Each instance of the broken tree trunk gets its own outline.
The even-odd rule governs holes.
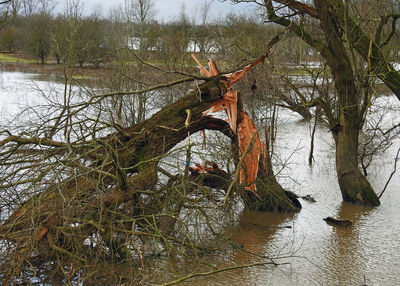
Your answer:
[[[47,247],[59,254],[68,255],[82,261],[75,252],[92,233],[98,233],[105,241],[113,239],[106,227],[114,221],[109,210],[117,209],[122,206],[129,207],[133,216],[143,214],[148,206],[143,206],[139,199],[141,192],[154,193],[157,177],[157,165],[166,153],[190,134],[206,129],[220,131],[227,135],[233,136],[229,126],[225,121],[207,116],[203,116],[203,112],[210,107],[210,103],[217,101],[226,90],[225,84],[218,78],[212,78],[191,93],[161,110],[149,119],[139,124],[103,138],[94,140],[83,147],[67,146],[67,149],[80,151],[81,159],[91,163],[86,167],[81,167],[81,172],[64,180],[42,188],[41,192],[25,202],[8,217],[0,227],[0,239],[11,241],[16,245],[16,256],[21,262],[39,248]],[[2,145],[17,143],[21,138],[11,137],[2,141]],[[191,120],[189,125],[185,126],[187,108],[191,111]],[[47,144],[46,148],[49,148],[46,140],[33,140],[31,145]],[[74,235],[79,229],[79,239]],[[150,208],[157,213],[163,211]],[[116,246],[121,256],[122,250]],[[62,147],[56,144],[54,149]]]
[[[0,239],[12,243],[11,273],[6,274],[8,279],[13,276],[17,277],[24,261],[30,262],[33,257],[40,257],[42,252],[46,257],[41,258],[58,260],[59,256],[68,257],[76,262],[87,263],[86,257],[90,258],[93,251],[87,246],[87,240],[95,240],[100,255],[124,259],[134,250],[140,258],[143,252],[132,249],[131,241],[139,239],[144,243],[148,237],[157,237],[166,250],[169,242],[181,245],[190,244],[172,236],[173,230],[182,208],[190,201],[190,193],[196,185],[229,191],[233,185],[244,194],[246,206],[253,209],[264,210],[295,211],[299,209],[291,201],[277,182],[272,172],[269,176],[259,176],[258,168],[261,146],[255,127],[241,107],[235,111],[238,106],[235,100],[229,102],[233,109],[228,112],[230,123],[205,115],[205,112],[227,102],[224,96],[228,94],[234,97],[238,94],[228,89],[233,81],[238,80],[254,63],[240,71],[229,75],[214,75],[189,94],[159,111],[150,118],[129,128],[118,128],[119,132],[107,136],[78,143],[69,143],[57,142],[48,138],[39,138],[12,136],[0,141],[0,146],[12,151],[20,149],[16,155],[24,153],[24,147],[35,152],[46,152],[50,154],[69,154],[61,160],[56,157],[54,161],[59,162],[61,172],[57,179],[49,180],[43,176],[31,185],[37,191],[20,206],[15,207],[14,211],[0,226]],[[236,157],[243,156],[243,162],[236,167],[241,174],[240,184],[235,184],[237,177],[232,181],[231,175],[214,165],[208,166],[208,175],[184,177],[187,181],[181,184],[177,178],[172,178],[165,188],[155,188],[158,181],[158,163],[179,143],[191,134],[205,129],[218,131],[228,136],[236,147]],[[250,131],[255,139],[251,145],[247,136]],[[267,168],[272,171],[270,160]],[[255,62],[260,63],[262,57]]]
[[[298,212],[302,207],[297,197],[294,193],[284,190],[277,180],[273,170],[268,139],[262,143],[262,147],[257,178],[257,198],[253,193],[247,192],[242,192],[241,196],[246,208],[253,210],[274,212],[272,211],[285,212]],[[268,138],[267,134],[265,138]]]
[[[240,80],[244,75],[248,71],[258,64],[263,62],[268,52],[241,70],[225,75],[227,79],[227,92],[223,95],[222,99],[213,103],[211,108],[204,113],[221,111],[225,110],[228,118],[227,120],[233,132],[238,135],[232,143],[237,171],[234,180],[239,179],[240,184],[249,192],[245,192],[241,195],[246,207],[254,210],[269,211],[293,212],[301,210],[301,205],[297,199],[285,192],[276,179],[272,169],[272,165],[268,151],[264,147],[264,160],[260,160],[260,155],[262,151],[260,138],[257,130],[254,124],[244,109],[237,91],[233,91],[232,87],[233,83]],[[216,76],[220,74],[215,62],[209,59],[208,64],[209,68],[208,72],[192,53],[193,58],[199,66],[201,73],[206,77]],[[227,189],[227,196],[230,195],[232,185]],[[259,168],[260,163],[262,167]],[[268,146],[268,144],[263,145]]]

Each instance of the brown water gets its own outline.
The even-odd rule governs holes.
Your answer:
[[[334,153],[331,135],[325,128],[318,128],[316,136],[315,164],[308,168],[309,133],[308,124],[299,122],[298,118],[289,116],[280,124],[276,150],[282,160],[290,157],[289,164],[279,175],[279,181],[285,188],[294,191],[300,196],[310,194],[316,199],[316,203],[302,202],[303,208],[299,214],[285,214],[250,212],[240,212],[237,227],[230,229],[231,236],[247,250],[271,257],[279,257],[274,260],[282,265],[245,268],[190,280],[185,285],[345,285],[362,285],[365,280],[368,285],[400,285],[400,171],[396,173],[381,200],[381,207],[369,208],[342,203],[334,166]],[[393,160],[400,145],[400,139],[396,140],[388,151],[375,160],[368,177],[376,191],[380,192],[393,168]],[[184,275],[189,271],[201,272],[213,270],[209,266],[197,267],[196,261],[177,261],[169,264],[169,269],[163,264],[158,271],[162,281],[168,281]],[[211,255],[205,258],[207,262],[220,268],[251,263],[256,261],[243,251],[234,250],[222,255]],[[350,228],[334,227],[325,223],[322,219],[327,216],[331,216],[352,220],[354,225]],[[7,94],[17,94],[11,89],[11,80],[18,79],[14,76],[8,78],[5,73],[3,85],[8,88],[3,88],[2,96],[6,99]],[[394,122],[398,122],[398,110],[388,115]],[[394,99],[392,104],[399,106],[399,102]],[[282,228],[288,225],[292,228]],[[0,114],[6,111],[2,109]]]
[[[280,180],[283,185],[301,195],[311,194],[316,200],[315,204],[302,200],[303,209],[297,214],[286,214],[251,212],[240,212],[238,226],[231,230],[232,237],[247,250],[271,257],[279,257],[275,261],[282,264],[278,266],[267,265],[241,269],[189,280],[186,285],[364,285],[400,285],[400,177],[397,171],[381,200],[381,206],[372,208],[343,203],[336,179],[331,135],[322,127],[317,132],[315,162],[313,167],[308,167],[307,162],[309,139],[307,124],[294,121],[283,124],[285,132],[280,134],[277,142],[285,142],[276,150],[290,157],[288,150],[301,149],[291,156],[290,165],[280,175]],[[400,144],[398,139],[387,152],[379,157],[371,168],[368,178],[377,192],[381,191],[393,168],[393,161]],[[209,257],[208,262],[220,268],[251,263],[257,261],[243,251],[237,250],[227,254],[221,261],[221,256]],[[329,216],[353,220],[353,226],[349,228],[335,227],[327,224],[323,218]],[[206,267],[202,269],[194,269],[197,273],[212,270]],[[191,269],[189,262],[183,269]]]

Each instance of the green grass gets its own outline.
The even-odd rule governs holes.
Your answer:
[[[32,60],[28,60],[20,58],[9,56],[10,55],[0,53],[0,62],[15,63],[33,63],[36,61]]]

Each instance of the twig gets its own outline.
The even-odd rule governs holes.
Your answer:
[[[395,158],[394,169],[390,175],[382,191],[379,195],[378,198],[380,199],[385,191],[386,191],[388,185],[396,171],[397,167],[397,162],[399,157],[400,151],[400,147],[398,150]]]
[[[397,124],[386,131],[381,133],[383,133],[383,135],[386,135],[393,131],[395,129],[400,127],[400,123]]]
[[[192,81],[196,78],[191,77],[187,77],[185,78],[180,79],[167,83],[161,84],[147,88],[137,90],[129,91],[122,91],[106,93],[98,95],[93,96],[92,98],[95,99],[99,98],[103,99],[112,96],[132,95],[136,95],[140,94],[145,93],[163,88],[171,87],[175,85],[191,81]]]
[[[184,177],[186,180],[189,174],[189,168],[191,156],[191,147],[190,138],[190,134],[189,130],[187,135],[186,142],[186,157],[185,166]],[[185,128],[187,129],[189,127],[191,118],[191,110],[189,109],[184,110],[186,111],[187,117],[185,121]]]
[[[30,144],[41,145],[51,147],[67,147],[70,145],[69,144],[52,140],[47,138],[36,138],[38,137],[25,138],[17,136],[12,135],[5,139],[0,141],[0,147],[4,146],[5,145],[10,142],[13,142],[22,145],[26,145]]]
[[[165,286],[174,285],[185,281],[192,278],[197,277],[207,276],[215,274],[222,272],[240,269],[252,267],[257,266],[261,266],[269,264],[274,264],[271,262],[255,262],[257,263],[253,263],[236,266],[229,267],[215,270],[207,272],[195,273],[190,274],[184,277],[182,277],[178,279],[161,285],[159,286]]]
[[[316,128],[317,124],[318,116],[318,108],[317,106],[315,113],[315,119],[313,127],[311,134],[310,150],[309,155],[308,162],[309,160],[309,166],[312,166],[314,159],[314,154],[313,156],[314,150],[314,144]]]
[[[82,258],[77,256],[63,248],[60,247],[54,244],[53,239],[49,232],[48,237],[48,244],[51,249],[56,252],[62,255],[65,255],[73,259],[79,260],[80,262],[85,263],[86,261],[86,260]]]

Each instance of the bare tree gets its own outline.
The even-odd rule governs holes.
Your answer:
[[[357,16],[351,13],[348,4],[338,0],[330,1],[314,1],[314,6],[297,1],[267,1],[263,3],[251,1],[264,7],[269,21],[289,28],[297,36],[319,52],[329,66],[335,85],[337,99],[327,101],[320,96],[306,105],[311,106],[320,105],[324,111],[336,143],[336,167],[338,174],[338,178],[344,200],[360,204],[379,205],[379,201],[371,186],[358,168],[358,145],[359,131],[363,125],[363,121],[366,109],[369,103],[368,96],[362,94],[363,89],[361,71],[364,76],[370,77],[372,73],[386,83],[396,96],[398,96],[399,81],[400,75],[385,59],[383,53],[378,44],[368,37],[366,33],[357,22]],[[367,71],[354,63],[358,63],[357,55],[368,65]],[[378,29],[377,34],[381,33],[383,29]],[[318,28],[319,33],[315,33]]]
[[[18,2],[14,0],[2,0],[4,1],[0,1],[0,28],[6,26],[16,13],[18,10]]]
[[[37,0],[21,0],[21,8],[25,17],[29,17],[36,13],[37,11],[39,1]]]
[[[35,58],[40,60],[43,65],[47,57],[50,53],[51,43],[51,31],[49,27],[49,23],[51,23],[52,19],[50,15],[45,13],[41,13],[39,14],[35,14],[30,16],[27,22],[27,27],[25,31],[26,35],[25,48],[25,50]]]
[[[200,12],[201,26],[203,26],[207,24],[209,19],[210,11],[212,7],[212,1],[206,0],[204,0],[200,7]]]
[[[125,0],[125,5],[128,18],[128,19],[132,19],[130,20],[135,23],[139,23],[144,26],[146,24],[155,16],[154,4],[152,0]]]

